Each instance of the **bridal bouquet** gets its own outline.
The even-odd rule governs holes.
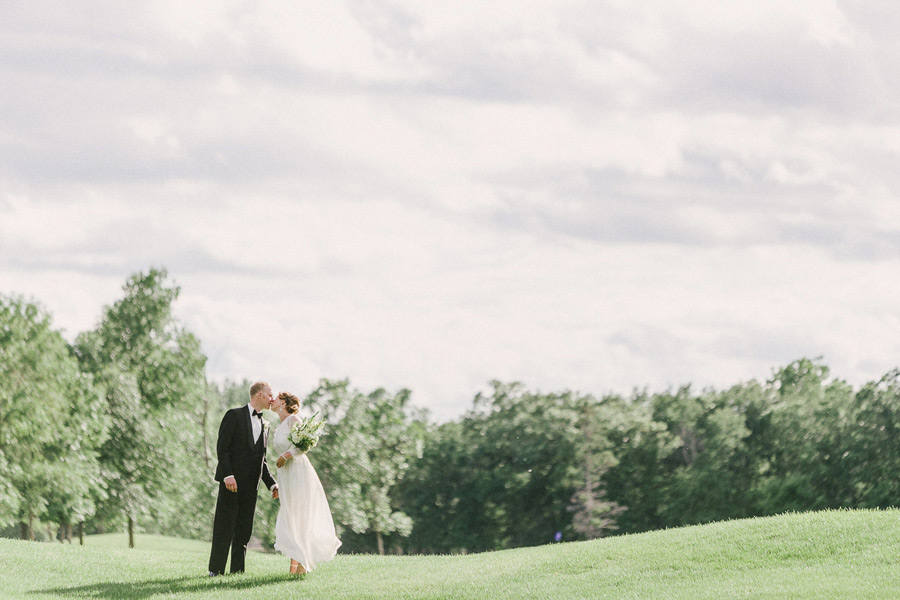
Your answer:
[[[317,419],[318,411],[309,418],[303,418],[291,425],[288,437],[289,441],[302,452],[306,452],[317,444],[320,436],[324,434],[324,430],[325,420]]]

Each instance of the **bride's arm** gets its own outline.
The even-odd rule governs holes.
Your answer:
[[[276,467],[280,468],[294,455],[292,450],[288,449],[279,456],[276,462]],[[295,422],[299,421],[299,417],[292,414],[287,417],[288,425],[291,426]]]

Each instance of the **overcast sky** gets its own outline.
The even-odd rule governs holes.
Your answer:
[[[900,366],[900,25],[900,2],[884,1],[462,1],[49,2],[4,0],[0,16],[0,293],[24,295],[43,304],[68,339],[93,327],[131,274],[157,265],[182,287],[176,317],[202,341],[212,379],[266,379],[277,389],[306,395],[321,377],[346,378],[362,390],[411,388],[414,401],[440,421],[458,417],[491,379],[522,382],[534,390],[629,393],[635,386],[658,391],[688,383],[719,388],[759,378],[797,358],[822,356],[834,375],[857,386]]]

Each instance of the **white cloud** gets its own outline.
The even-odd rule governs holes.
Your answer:
[[[0,22],[0,106],[0,293],[23,292],[43,301],[70,335],[93,326],[131,272],[164,265],[183,290],[176,312],[201,339],[214,377],[261,378],[302,393],[320,377],[348,377],[360,387],[407,387],[441,419],[458,415],[490,378],[517,379],[541,389],[573,388],[596,393],[645,385],[725,385],[768,375],[773,367],[801,356],[823,355],[835,374],[858,382],[879,376],[897,364],[897,290],[899,116],[895,108],[895,41],[880,24],[891,9],[860,3],[726,3],[534,2],[497,1],[455,4],[427,2],[198,3],[19,5]]]

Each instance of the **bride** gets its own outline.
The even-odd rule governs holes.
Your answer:
[[[312,570],[320,563],[332,560],[342,542],[337,538],[327,499],[317,474],[305,453],[293,446],[288,437],[292,424],[298,421],[299,399],[290,393],[281,392],[271,407],[279,416],[281,423],[275,431],[272,446],[279,455],[277,462],[280,506],[275,527],[275,549],[291,558],[290,573],[303,574]]]

